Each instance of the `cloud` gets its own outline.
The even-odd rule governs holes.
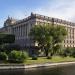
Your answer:
[[[68,20],[74,22],[75,22],[75,9],[74,11],[75,7],[75,0],[45,0],[47,1],[43,3],[42,1],[42,4],[36,3],[40,5],[36,6],[38,5],[35,6],[35,5],[32,5],[33,3],[29,5],[27,8],[22,8],[24,9],[20,8],[20,5],[19,8],[15,7],[16,8],[6,9],[5,16],[6,17],[4,17],[0,20],[0,24],[3,25],[4,20],[6,19],[8,15],[11,17],[18,19],[22,19],[28,16],[28,14],[29,16],[31,12],[33,12],[39,14],[48,16],[53,17],[60,18],[61,19]],[[35,4],[35,0],[34,3]],[[39,3],[39,0],[38,1]]]
[[[75,9],[74,11],[75,7],[75,0],[52,0],[56,2],[52,3],[54,4],[48,3],[48,5],[44,6],[41,7],[36,9],[35,12],[36,13],[42,14],[45,15],[52,17],[55,17],[67,20],[72,21],[74,22],[75,18]],[[50,6],[50,4],[51,4],[51,5]]]

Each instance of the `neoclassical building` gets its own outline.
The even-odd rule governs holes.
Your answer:
[[[15,43],[18,44],[23,47],[28,46],[28,47],[33,46],[35,46],[37,44],[33,42],[35,41],[31,40],[31,37],[29,35],[30,30],[34,25],[45,24],[49,24],[58,25],[65,26],[66,30],[67,28],[68,34],[69,35],[67,35],[65,40],[63,42],[63,46],[66,47],[75,47],[75,23],[69,22],[68,21],[56,18],[54,18],[50,17],[37,14],[31,13],[31,15],[26,18],[21,20],[17,20],[9,17],[8,18],[4,23],[4,27],[0,29],[0,32],[9,33],[10,34],[14,34],[15,36]]]

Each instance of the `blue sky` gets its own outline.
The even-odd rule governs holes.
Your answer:
[[[68,20],[74,22],[75,20],[75,0],[0,0],[0,27],[3,27],[3,23],[7,18],[8,16],[18,19],[22,19],[28,16],[32,12],[48,16],[53,17],[60,18],[66,20]]]

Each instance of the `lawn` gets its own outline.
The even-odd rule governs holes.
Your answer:
[[[26,65],[33,64],[37,64],[50,63],[55,63],[64,62],[68,62],[73,61],[71,62],[75,61],[75,58],[70,57],[66,57],[62,58],[64,57],[62,57],[56,56],[52,57],[52,59],[48,59],[45,57],[38,57],[38,60],[33,60],[30,58],[29,57],[25,63]]]

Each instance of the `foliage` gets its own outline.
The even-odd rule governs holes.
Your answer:
[[[36,54],[33,54],[32,56],[32,60],[37,60],[38,58]]]
[[[45,50],[46,54],[46,56],[50,56],[49,55],[51,56],[57,52],[60,48],[62,42],[67,34],[67,32],[65,28],[66,27],[61,26],[57,26],[47,25],[36,25],[31,29],[30,34],[30,35],[34,41],[35,42],[37,42],[40,49],[41,48],[43,50]],[[49,54],[48,55],[48,53],[49,53]]]
[[[0,60],[4,61],[8,59],[8,57],[6,53],[4,52],[0,52]]]
[[[20,51],[16,51],[15,50],[11,51],[11,52],[8,57],[9,57],[8,60],[9,58],[9,62],[16,63],[22,63],[26,60],[28,56],[27,52],[22,51],[24,52]]]
[[[52,59],[52,58],[51,54],[50,56],[47,56],[47,59]]]
[[[75,48],[69,47],[66,48],[60,52],[60,55],[64,57],[70,56],[74,57],[75,55]]]
[[[13,50],[20,50],[21,47],[19,45],[15,44],[3,44],[1,47],[3,48],[1,49],[2,51],[7,53],[8,54],[9,53]]]
[[[14,43],[15,39],[15,36],[11,34],[8,34],[0,33],[0,44],[9,43]]]
[[[20,50],[21,47],[19,45],[15,44],[3,44],[2,47],[3,50],[8,50],[10,52],[12,50]]]
[[[75,48],[74,46],[71,50],[70,55],[71,56],[75,58]]]

